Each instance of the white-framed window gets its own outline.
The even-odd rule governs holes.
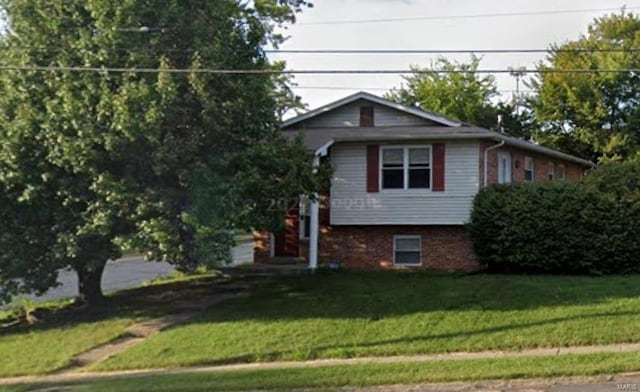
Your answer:
[[[512,176],[511,163],[511,155],[509,152],[501,151],[498,154],[498,184],[507,184],[511,183]]]
[[[566,170],[565,165],[561,164],[559,165],[558,166],[558,171],[557,175],[559,180],[564,181],[566,180]]]
[[[299,225],[299,239],[309,239],[310,235],[310,200],[305,197],[301,197],[299,205],[299,214],[300,218]]]
[[[381,148],[381,160],[380,181],[382,189],[431,189],[431,169],[432,165],[431,160],[431,146],[388,146]]]
[[[419,265],[422,263],[421,258],[421,236],[417,235],[396,235],[393,237],[394,245],[394,250],[393,263],[397,265]]]
[[[548,180],[552,181],[556,179],[556,168],[554,163],[550,163],[549,165],[548,174]]]
[[[534,182],[535,178],[535,166],[534,159],[531,157],[525,157],[524,160],[524,181],[529,182]]]

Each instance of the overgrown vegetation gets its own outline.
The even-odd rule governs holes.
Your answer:
[[[540,272],[570,274],[590,273],[595,274],[626,273],[640,271],[640,238],[637,234],[640,230],[640,164],[630,162],[603,165],[592,173],[580,184],[554,183],[508,185],[488,188],[480,192],[475,199],[469,227],[475,250],[481,262],[491,271],[508,272]]]

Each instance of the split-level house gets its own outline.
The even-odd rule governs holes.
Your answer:
[[[589,161],[526,141],[387,100],[371,94],[360,92],[283,122],[283,132],[290,137],[302,134],[305,144],[314,155],[314,165],[327,159],[333,167],[330,189],[315,202],[303,201],[291,208],[286,215],[285,230],[280,233],[255,233],[254,260],[260,264],[284,258],[294,258],[314,268],[320,263],[339,263],[346,268],[369,269],[408,267],[455,271],[471,271],[479,268],[465,225],[469,220],[474,197],[483,187],[508,183],[579,180],[594,165]]]

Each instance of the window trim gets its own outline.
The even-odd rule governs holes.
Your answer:
[[[557,175],[558,180],[562,181],[566,181],[566,167],[564,164],[560,164],[556,167],[559,169]],[[562,175],[559,174],[561,173]]]
[[[310,236],[305,236],[306,232],[305,227],[308,219],[310,223],[310,203],[311,203],[309,199],[305,197],[301,197],[299,201],[299,214],[298,227],[299,237],[298,235],[299,240],[309,240]]]
[[[393,266],[420,266],[423,264],[422,261],[423,252],[422,251],[422,235],[393,235]],[[419,253],[419,263],[396,263],[396,252],[397,254],[396,245],[396,241],[399,239],[416,239],[419,241],[419,245],[418,249]]]
[[[511,184],[513,181],[513,172],[512,168],[513,164],[511,153],[507,151],[498,151],[497,158],[497,184]],[[502,163],[501,165],[503,157],[508,157],[508,167],[506,168],[507,172],[504,173],[506,181],[501,181],[501,176],[500,178]]]
[[[524,170],[525,176],[523,176],[524,182],[528,182],[532,183],[535,182],[535,160],[532,158],[534,157],[526,156],[524,158]],[[531,166],[531,180],[527,180],[526,177],[526,173],[528,170],[527,161],[530,161],[532,165]]]
[[[406,145],[396,145],[390,144],[386,145],[380,146],[379,151],[379,166],[378,170],[379,180],[379,192],[433,192],[433,149],[432,144]],[[420,149],[425,148],[429,149],[429,188],[409,188],[409,149]],[[384,188],[383,179],[383,166],[384,168],[383,155],[385,149],[399,149],[403,148],[403,188]]]
[[[552,181],[558,180],[557,179],[557,177],[556,166],[554,162],[550,162],[548,166],[547,179],[547,180]]]

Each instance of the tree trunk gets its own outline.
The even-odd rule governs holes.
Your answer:
[[[95,262],[90,265],[85,265],[75,268],[78,276],[78,282],[79,300],[89,306],[93,306],[102,302],[104,298],[101,286],[101,280],[106,263],[106,259],[104,262]]]

